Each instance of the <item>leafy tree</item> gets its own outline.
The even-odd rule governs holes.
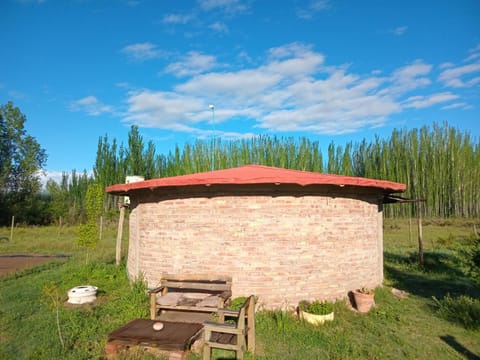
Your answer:
[[[88,186],[85,201],[87,220],[87,224],[80,224],[79,229],[79,236],[78,241],[79,245],[89,248],[95,248],[98,242],[99,238],[98,224],[97,223],[98,219],[102,213],[103,205],[103,195],[104,197],[103,187],[98,183],[92,183]]]
[[[21,112],[19,108],[14,106],[12,102],[9,102],[5,105],[0,106],[0,207],[2,210],[0,217],[0,224],[7,224],[13,214],[19,221],[30,223],[35,221],[35,215],[31,213],[32,204],[39,204],[36,200],[36,196],[41,187],[39,172],[46,163],[47,157],[45,150],[44,151],[34,137],[28,135],[24,127],[26,120],[26,116]]]
[[[91,221],[96,223],[99,217],[101,216],[103,207],[103,202],[104,192],[103,188],[100,184],[95,182],[88,185],[85,202],[86,204],[86,210],[87,220]]]
[[[64,173],[62,177],[62,182],[59,184],[52,179],[49,179],[46,184],[46,190],[50,196],[50,212],[53,218],[52,220],[55,221],[58,219],[65,218],[67,217],[69,208],[69,196],[68,189],[65,184],[66,178]]]

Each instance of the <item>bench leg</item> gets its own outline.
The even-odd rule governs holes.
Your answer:
[[[155,320],[156,316],[156,294],[150,294],[150,316],[151,320]]]
[[[211,358],[211,349],[209,345],[205,344],[203,350],[203,360],[210,360]]]

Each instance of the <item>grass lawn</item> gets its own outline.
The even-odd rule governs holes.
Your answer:
[[[303,323],[289,313],[278,311],[258,311],[256,317],[257,359],[448,359],[480,359],[480,287],[467,276],[459,261],[458,248],[473,242],[473,220],[455,220],[427,219],[424,224],[425,267],[417,265],[416,224],[410,225],[408,220],[386,220],[384,243],[385,277],[384,286],[375,291],[376,308],[367,314],[358,314],[351,311],[343,300],[334,304],[335,320],[318,327]],[[95,249],[88,252],[77,246],[75,229],[66,227],[17,228],[12,241],[0,243],[0,254],[32,253],[39,254],[67,254],[72,256],[0,278],[0,359],[101,359],[108,332],[134,318],[148,316],[148,300],[142,282],[130,283],[127,278],[125,266],[115,267],[114,260],[116,230],[115,223],[104,231],[102,240]],[[72,287],[86,284],[99,286],[99,294],[95,304],[78,308],[65,305],[67,291]],[[454,299],[463,294],[474,300],[471,307],[444,306],[442,314],[438,309],[447,293]],[[392,287],[407,291],[411,294],[403,300],[391,294]],[[214,357],[218,359],[234,358],[233,353],[214,351]],[[465,322],[472,313],[478,325],[466,327]],[[10,229],[0,227],[0,236],[10,236]],[[444,316],[449,309],[458,317]],[[147,358],[137,354],[129,358]],[[191,359],[201,359],[193,353]],[[475,310],[466,313],[466,308]]]

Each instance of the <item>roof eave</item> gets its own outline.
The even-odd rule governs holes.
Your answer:
[[[302,187],[315,186],[331,186],[341,188],[349,187],[367,188],[375,189],[376,191],[381,192],[386,196],[393,193],[403,193],[406,189],[405,184],[397,184],[400,185],[396,187],[378,186],[373,185],[343,184],[321,183],[308,183],[304,184],[300,183],[292,183],[266,182],[264,183],[234,183],[236,184],[228,183],[209,183],[186,185],[159,185],[143,186],[138,183],[122,184],[118,184],[106,187],[105,191],[111,195],[122,196],[128,196],[135,191],[148,189],[151,191],[164,188],[179,188],[193,186],[201,186],[210,187],[215,185],[230,186],[244,186],[267,185],[272,185],[276,186],[283,185],[294,185]]]

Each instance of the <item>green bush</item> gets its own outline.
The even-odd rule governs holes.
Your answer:
[[[320,301],[318,300],[311,302],[304,300],[303,300],[299,303],[299,307],[302,311],[317,315],[325,315],[330,314],[333,310],[333,305],[330,303],[326,301]]]
[[[468,245],[464,245],[460,247],[457,252],[459,260],[459,266],[462,271],[465,275],[469,277],[473,280],[478,284],[480,284],[480,239],[477,239]]]
[[[480,329],[480,300],[469,297],[464,295],[454,298],[453,299],[448,293],[443,299],[439,300],[433,296],[433,300],[437,309],[436,310],[439,315],[445,319],[459,324],[463,326],[467,329]]]

